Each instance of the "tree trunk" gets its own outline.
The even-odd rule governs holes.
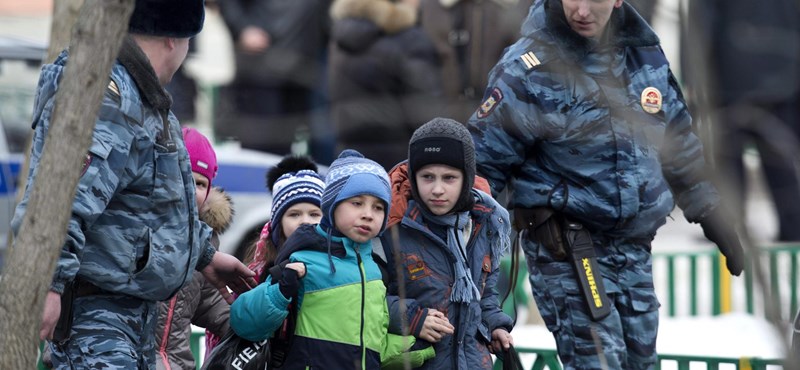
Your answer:
[[[51,24],[51,29],[47,55],[45,63],[53,61],[59,54],[63,50],[69,45],[70,37],[72,29],[78,17],[80,9],[85,0],[58,0],[53,2],[53,16]]]
[[[84,0],[58,0],[53,3],[53,8],[50,37],[47,52],[43,63],[48,63],[54,60],[62,50],[66,49],[69,44],[69,36],[78,16],[79,12]],[[32,140],[32,135],[29,135],[26,141],[24,153],[25,157],[19,172],[21,174],[27,174],[29,169],[30,155]],[[27,176],[20,176],[15,198],[15,205],[21,201],[27,181]],[[6,249],[10,250],[13,244],[13,235],[9,232],[7,236]]]
[[[109,81],[109,73],[127,30],[128,21],[134,7],[134,0],[86,0],[72,34],[69,63],[58,91],[50,129],[37,173],[47,175],[38,177],[31,191],[27,211],[14,247],[5,262],[3,278],[0,282],[0,344],[3,354],[0,358],[0,369],[29,369],[35,366],[39,339],[38,335],[45,296],[49,289],[56,262],[65,239],[67,225],[81,167],[89,146],[100,103]]]

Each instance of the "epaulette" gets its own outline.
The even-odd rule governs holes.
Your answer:
[[[532,51],[528,51],[518,57],[525,63],[526,67],[526,70],[529,70],[541,64],[540,60],[537,57]]]
[[[111,79],[107,87],[112,93],[118,96],[121,96],[119,89],[116,83],[112,80]]]

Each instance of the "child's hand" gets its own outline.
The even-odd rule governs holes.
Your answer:
[[[294,263],[290,263],[286,264],[285,268],[289,268],[296,271],[297,272],[297,276],[298,278],[302,278],[305,276],[306,272],[306,268],[304,263],[300,262],[292,262]]]
[[[445,335],[454,334],[454,327],[450,324],[448,319],[442,312],[432,308],[430,308],[423,324],[419,337],[420,338],[432,343],[438,343]]]
[[[513,343],[513,338],[508,331],[503,328],[498,328],[492,331],[492,338],[491,349],[494,354],[500,354],[503,350],[507,350]]]

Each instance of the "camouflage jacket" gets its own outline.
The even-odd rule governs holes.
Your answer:
[[[211,228],[199,221],[190,164],[177,119],[168,111],[169,97],[165,109],[156,109],[145,100],[146,92],[137,86],[161,86],[153,81],[138,81],[119,60],[112,68],[109,85],[105,92],[95,125],[91,146],[85,160],[73,204],[66,237],[54,275],[51,290],[61,293],[66,283],[79,278],[105,290],[153,301],[167,299],[192,277],[192,270],[208,265],[215,250],[211,243]],[[16,209],[12,225],[13,231],[18,232],[28,203],[29,192],[38,176],[38,165],[44,148],[57,91],[68,57],[66,50],[54,62],[43,67],[40,77],[33,115],[34,132],[27,186],[24,197]],[[137,46],[133,54],[145,56]]]
[[[684,99],[654,32],[626,2],[614,11],[609,22],[610,31],[603,42],[583,38],[569,28],[560,0],[542,0],[534,5],[522,28],[523,37],[510,47],[492,70],[483,103],[468,122],[475,142],[479,173],[488,179],[495,194],[509,185],[513,207],[550,206],[584,223],[593,231],[621,237],[653,237],[677,202],[690,222],[698,222],[720,201],[716,190],[703,176],[705,169],[702,144],[694,132]]]

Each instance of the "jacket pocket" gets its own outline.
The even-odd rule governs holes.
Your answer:
[[[156,203],[167,203],[179,201],[181,198],[184,190],[183,179],[179,163],[179,155],[178,151],[170,151],[156,143],[154,153],[154,168],[155,166],[153,189],[151,200]]]
[[[89,190],[98,179],[98,175],[105,166],[105,162],[111,152],[111,148],[110,144],[98,141],[93,141],[85,158],[81,172],[81,176],[79,180],[78,189],[79,192],[85,192]]]
[[[653,288],[628,288],[627,294],[630,300],[632,309],[636,312],[642,313],[655,311],[660,308],[660,304]]]
[[[131,345],[127,342],[115,337],[105,337],[101,334],[96,336],[76,338],[76,344],[81,354],[81,360],[86,368],[91,368],[100,364],[107,364],[110,358],[116,362],[132,364],[136,362],[137,357],[136,352]]]

